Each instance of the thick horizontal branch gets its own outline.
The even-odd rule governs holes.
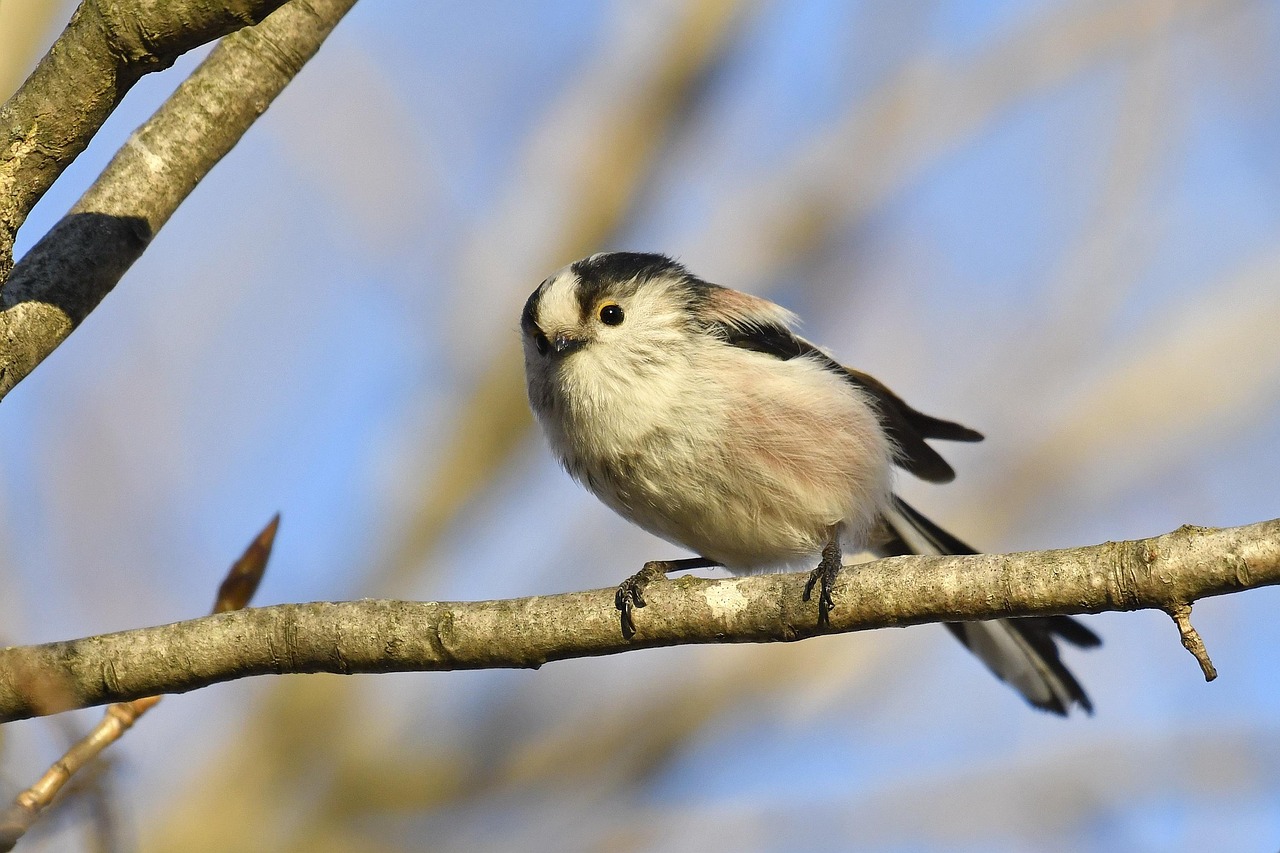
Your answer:
[[[245,28],[223,40],[153,116],[134,133],[72,210],[14,266],[0,296],[0,399],[22,380],[80,324],[114,286],[204,176],[236,143],[317,50],[356,0],[295,0],[285,4],[258,26]],[[240,6],[242,16],[281,5],[276,3],[221,3],[228,7]],[[212,18],[201,24],[203,33],[217,21]],[[0,159],[0,189],[4,184],[4,163]],[[187,4],[171,3],[172,14]]]
[[[278,605],[66,642],[0,650],[0,722],[160,693],[175,693],[252,675],[320,672],[343,673],[537,667],[549,661],[678,644],[791,641],[816,634],[816,606],[801,601],[806,572],[712,580],[690,577],[655,583],[645,591],[649,606],[636,613],[638,633],[630,642],[621,638],[611,589],[508,600],[465,603],[382,601]],[[1280,582],[1280,519],[1230,529],[1183,528],[1160,537],[1055,551],[947,557],[895,557],[845,569],[837,582],[831,633],[933,622],[1158,608],[1171,612],[1197,599]]]

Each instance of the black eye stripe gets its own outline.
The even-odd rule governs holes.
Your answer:
[[[607,325],[614,326],[620,325],[625,318],[622,308],[616,304],[609,303],[602,306],[599,310],[599,316],[601,321]]]
[[[546,355],[550,348],[549,340],[543,332],[537,331],[534,336],[534,341],[539,353],[543,355]]]

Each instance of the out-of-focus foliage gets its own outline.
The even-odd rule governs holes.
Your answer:
[[[0,641],[32,643],[199,615],[229,559],[275,509],[285,515],[260,602],[358,597],[491,598],[612,585],[649,559],[677,553],[614,517],[554,467],[524,409],[515,331],[522,300],[551,269],[609,247],[670,251],[708,279],[770,296],[808,318],[805,332],[928,411],[981,428],[985,444],[945,448],[960,474],[949,487],[902,482],[907,498],[973,543],[990,550],[1033,549],[1160,533],[1185,523],[1234,525],[1280,514],[1280,8],[1262,2],[810,3],[362,3],[244,141],[201,186],[103,306],[0,409]],[[936,627],[832,638],[789,646],[677,649],[555,664],[539,672],[266,679],[221,686],[167,702],[122,743],[93,796],[29,839],[28,850],[108,849],[106,835],[143,850],[354,851],[517,849],[677,850],[910,849],[1200,850],[1274,847],[1280,835],[1275,590],[1202,603],[1196,619],[1222,676],[1207,686],[1159,613],[1090,618],[1106,646],[1067,658],[1094,698],[1096,717],[1061,720],[1032,712]],[[19,250],[32,244],[199,57],[143,81],[27,223]],[[24,786],[63,745],[67,721],[6,726],[0,761],[4,791]],[[10,29],[14,0],[0,6],[0,58],[30,65],[68,11]]]

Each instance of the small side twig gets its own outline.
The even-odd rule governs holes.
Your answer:
[[[1191,604],[1180,604],[1170,608],[1168,612],[1178,628],[1183,646],[1194,656],[1201,668],[1206,681],[1213,681],[1217,676],[1217,671],[1210,658],[1202,638],[1190,621],[1191,609]]]
[[[121,738],[143,714],[159,703],[163,696],[156,695],[110,705],[105,710],[104,717],[88,734],[73,745],[32,786],[20,793],[0,821],[0,853],[6,853],[14,847],[78,771],[96,759],[108,746]],[[218,591],[212,611],[216,614],[241,609],[249,603],[264,574],[281,517],[277,513],[256,537],[230,568]]]

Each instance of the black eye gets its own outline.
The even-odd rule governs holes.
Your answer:
[[[600,320],[607,325],[612,326],[620,325],[624,319],[624,313],[622,309],[619,305],[613,303],[609,303],[602,306],[599,311]]]
[[[546,355],[550,348],[549,340],[543,332],[539,331],[534,334],[534,341],[538,351],[542,355]]]

